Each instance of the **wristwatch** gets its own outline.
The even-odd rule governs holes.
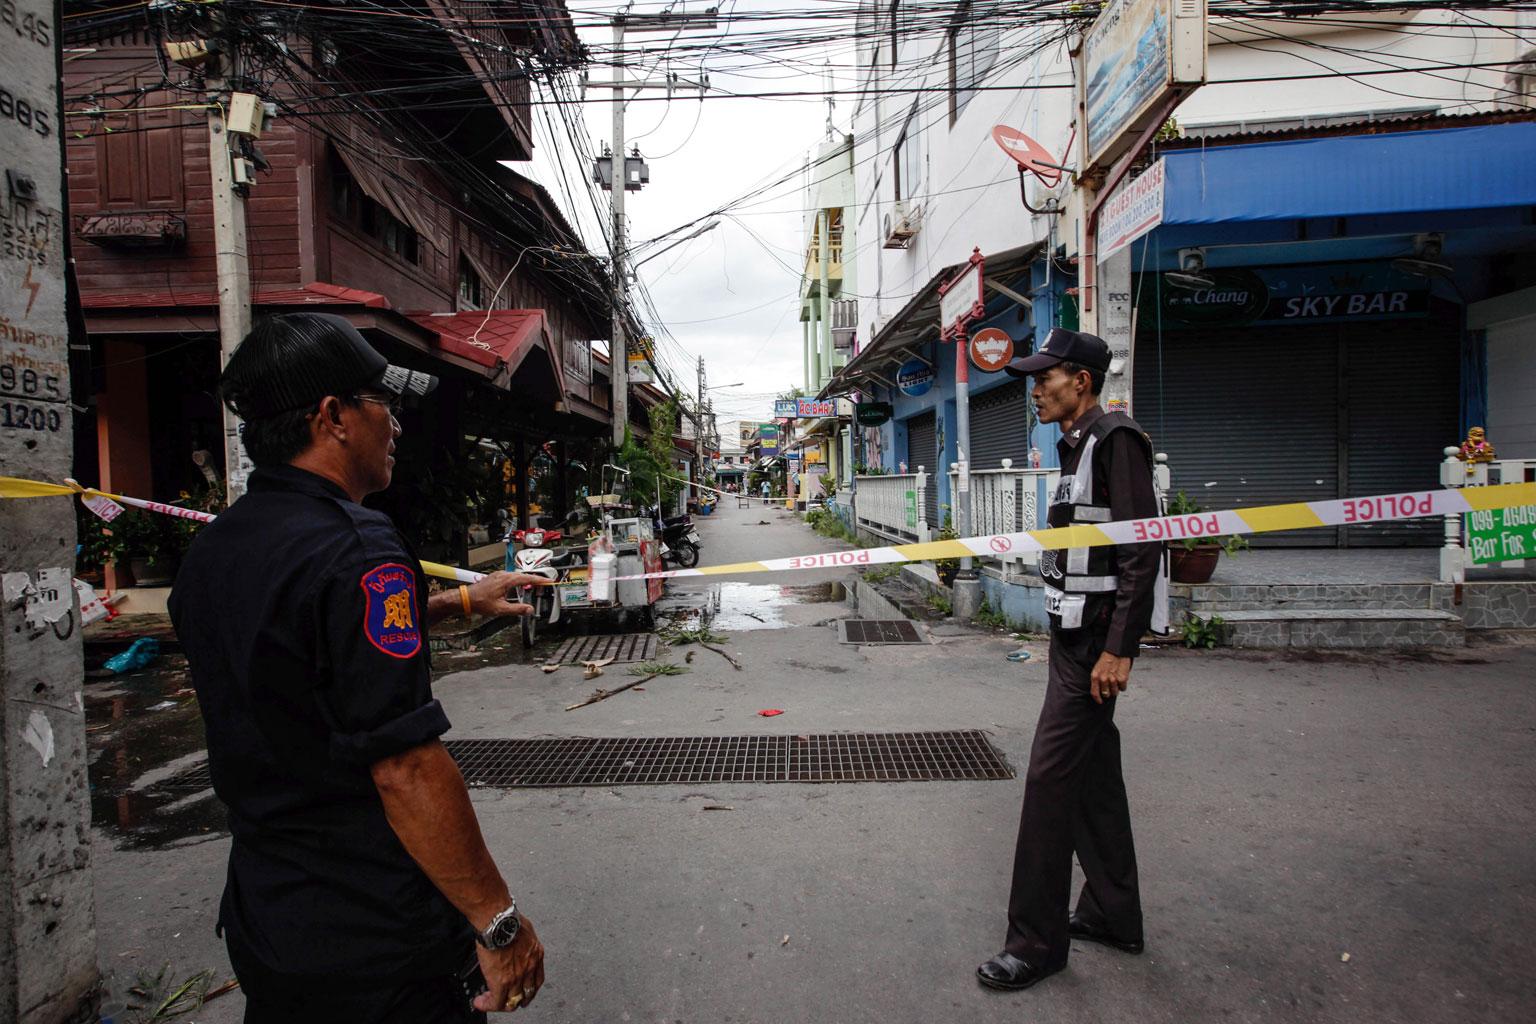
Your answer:
[[[508,907],[494,916],[484,931],[477,934],[476,941],[481,945],[489,949],[496,950],[507,948],[515,941],[520,928],[520,918],[515,899]]]

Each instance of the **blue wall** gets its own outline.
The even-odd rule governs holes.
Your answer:
[[[907,457],[908,420],[931,410],[936,411],[936,426],[942,442],[940,466],[926,466],[937,487],[941,522],[930,525],[941,526],[945,507],[951,504],[948,467],[958,459],[953,345],[940,343],[936,329],[915,350],[934,366],[936,379],[928,393],[912,398],[893,388],[880,388],[879,400],[892,402],[894,418],[880,429],[883,450],[881,464],[894,474]],[[1061,294],[1076,282],[1048,269],[1043,259],[1033,265],[1029,275],[1009,284],[1012,289],[1027,292],[1034,301],[1033,316],[1012,300],[995,294],[987,304],[987,318],[973,325],[972,330],[995,326],[1015,340],[1016,354],[1022,355],[1037,349],[1052,326],[1059,322]],[[1030,443],[1041,451],[1042,465],[1049,468],[1057,466],[1056,443],[1061,434],[1055,425],[1039,425],[1033,432]],[[971,399],[1014,380],[1004,372],[986,373],[971,365],[969,382]],[[917,467],[909,464],[908,472],[915,472]]]

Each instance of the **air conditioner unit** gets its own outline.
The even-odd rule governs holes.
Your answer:
[[[909,209],[905,202],[898,200],[884,216],[884,240],[883,247],[887,249],[908,249],[912,238],[916,235],[920,222],[919,210]]]

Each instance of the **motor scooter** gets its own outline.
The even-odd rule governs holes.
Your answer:
[[[656,535],[663,543],[662,555],[663,561],[671,561],[683,568],[693,568],[698,564],[701,540],[690,515],[686,514],[674,517],[663,518],[656,507],[652,507],[650,511]]]
[[[546,625],[553,626],[561,619],[561,584],[569,580],[572,569],[586,564],[585,542],[561,548],[565,536],[560,530],[531,528],[513,531],[508,537],[507,570],[541,576],[551,581],[551,586],[526,586],[518,588],[520,601],[531,606],[534,612],[521,617],[521,632],[525,649],[531,648],[537,636],[541,619]]]

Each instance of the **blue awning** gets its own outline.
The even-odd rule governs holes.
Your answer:
[[[1344,136],[1166,151],[1165,224],[1204,224],[1501,208],[1536,205],[1536,122],[1512,123],[1375,135]]]

